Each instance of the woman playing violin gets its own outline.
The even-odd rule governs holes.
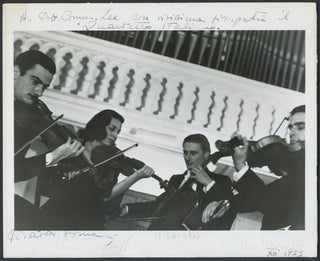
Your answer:
[[[99,176],[99,180],[94,180],[94,177],[88,173],[82,173],[73,175],[70,179],[70,185],[65,188],[73,194],[79,195],[70,202],[59,199],[51,201],[51,205],[48,205],[44,211],[46,216],[42,217],[46,220],[51,219],[55,229],[92,230],[103,230],[105,221],[104,215],[116,211],[119,206],[122,194],[131,186],[140,179],[151,177],[154,173],[153,169],[148,166],[144,166],[140,169],[135,171],[119,183],[117,182],[120,172],[118,168],[114,168],[111,160],[111,164],[104,164],[96,168],[97,173]],[[103,110],[95,115],[87,124],[85,128],[79,131],[78,136],[86,150],[82,151],[84,155],[92,165],[99,163],[106,159],[106,155],[113,156],[116,141],[121,130],[124,119],[121,115],[112,110]],[[65,197],[71,198],[71,194]],[[57,219],[62,221],[57,223]]]
[[[304,215],[305,203],[305,151],[304,147],[305,139],[305,106],[303,105],[293,109],[290,114],[289,122],[290,142],[289,146],[298,148],[298,151],[292,152],[295,157],[286,157],[291,162],[287,162],[285,172],[288,174],[267,185],[247,166],[249,142],[243,137],[243,146],[237,146],[234,150],[232,157],[236,171],[233,176],[233,187],[237,190],[238,194],[230,199],[228,204],[224,204],[216,201],[210,203],[206,208],[203,214],[203,222],[208,222],[224,216],[230,220],[230,216],[234,217],[237,212],[261,211],[264,215],[261,229],[266,230],[271,230],[285,228],[299,230],[304,229],[305,225]],[[282,157],[282,155],[277,156]]]
[[[84,129],[79,131],[79,137],[83,142],[86,149],[84,153],[91,159],[93,163],[98,163],[105,159],[105,155],[109,152],[109,156],[114,153],[115,143],[121,130],[124,119],[120,114],[112,110],[103,110],[97,114],[89,121]],[[104,191],[104,202],[110,202],[121,195],[130,187],[139,180],[143,178],[149,178],[154,174],[154,170],[150,167],[146,165],[140,169],[135,171],[129,176],[128,175],[125,179],[118,183],[117,182],[119,174],[119,169],[113,168],[111,163],[110,165],[107,164],[97,168],[109,185],[108,189]],[[113,160],[117,162],[117,159]]]

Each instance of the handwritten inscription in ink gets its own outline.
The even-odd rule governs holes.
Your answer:
[[[275,21],[283,23],[290,19],[291,12],[287,10],[277,10],[277,14],[272,13],[262,10],[244,12],[235,16],[231,16],[224,13],[217,13],[213,12],[209,15],[192,15],[181,12],[169,13],[151,13],[139,11],[129,12],[124,15],[111,8],[94,12],[86,12],[82,9],[68,9],[61,11],[43,10],[37,13],[35,17],[29,14],[25,10],[19,17],[19,24],[38,21],[42,23],[59,23],[62,25],[70,26],[75,29],[84,30],[219,30],[225,27],[230,27],[235,29],[242,25],[253,24],[257,25],[265,23],[271,23]]]

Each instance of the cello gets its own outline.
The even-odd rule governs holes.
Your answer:
[[[203,209],[199,207],[197,195],[196,193],[185,193],[180,189],[169,194],[161,195],[162,198],[155,212],[155,216],[161,217],[161,218],[154,220],[148,228],[150,230],[167,230],[182,228],[189,230],[196,230],[203,229],[202,223],[201,221]],[[250,152],[248,156],[248,162],[251,167],[257,167],[268,166],[279,175],[286,175],[298,166],[302,162],[298,160],[303,152],[304,145],[300,144],[288,145],[279,136],[272,135],[263,138],[257,141],[250,141]],[[209,156],[202,165],[203,169],[211,161],[214,165],[221,157],[232,156],[234,147],[241,145],[242,141],[236,137],[227,142],[217,141],[216,144],[218,151]],[[220,205],[229,203],[222,200]],[[290,164],[290,162],[298,163],[296,164]]]

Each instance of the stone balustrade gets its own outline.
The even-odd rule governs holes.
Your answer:
[[[57,72],[49,88],[45,93],[44,100],[56,114],[64,113],[66,122],[82,126],[99,110],[107,108],[115,109],[124,115],[126,119],[126,125],[123,129],[121,138],[124,144],[130,140],[138,140],[144,142],[145,146],[150,146],[181,157],[181,143],[184,137],[191,133],[203,133],[213,142],[218,139],[228,140],[233,132],[238,132],[250,139],[256,140],[273,133],[282,120],[294,106],[306,103],[304,94],[211,69],[136,49],[112,43],[71,32],[37,32],[15,32],[14,37],[15,55],[30,49],[37,49],[46,53],[54,59],[57,66]],[[284,125],[277,134],[281,136],[286,136],[286,129]],[[230,165],[230,159],[226,159],[226,163]],[[183,161],[179,165],[183,170]]]

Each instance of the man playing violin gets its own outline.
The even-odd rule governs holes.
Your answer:
[[[232,197],[229,201],[214,201],[209,204],[204,211],[203,216],[203,223],[214,222],[218,218],[224,217],[230,220],[230,216],[235,217],[236,213],[254,211],[261,211],[264,215],[262,223],[262,230],[272,230],[284,228],[288,228],[294,230],[302,230],[305,226],[304,212],[305,206],[305,151],[304,147],[305,139],[305,106],[303,105],[295,108],[291,111],[288,126],[290,137],[290,143],[288,146],[297,148],[295,155],[290,162],[287,163],[288,167],[286,170],[287,174],[279,179],[267,185],[250,169],[246,163],[248,155],[249,142],[243,137],[243,146],[236,147],[232,156],[236,171],[233,176],[233,186],[236,190],[236,195]]]
[[[29,121],[32,117],[27,116],[26,111],[32,112],[31,107],[43,93],[45,89],[49,86],[56,71],[55,65],[52,59],[48,56],[39,51],[32,50],[22,53],[15,58],[14,65],[14,134],[15,152],[34,137],[36,134],[30,131],[31,122]],[[84,149],[80,142],[69,139],[66,143],[60,146],[51,152],[37,156],[31,157],[25,157],[30,146],[29,145],[15,156],[14,165],[14,178],[15,182],[24,181],[34,177],[44,175],[48,164],[54,164],[64,159],[80,155]],[[15,229],[36,229],[37,223],[38,209],[30,203],[17,195],[15,195]],[[72,176],[75,172],[70,170],[66,175]]]
[[[172,187],[181,197],[176,198],[172,196],[172,201],[168,201],[163,208],[166,211],[161,211],[164,218],[151,223],[150,230],[175,230],[196,229],[200,227],[201,219],[197,228],[191,227],[184,223],[185,219],[191,212],[188,210],[184,213],[184,209],[191,209],[198,203],[200,211],[213,199],[218,200],[224,199],[230,196],[231,192],[231,181],[228,177],[216,174],[208,170],[206,166],[201,165],[206,161],[210,154],[210,145],[207,138],[201,134],[194,134],[186,137],[183,142],[183,155],[187,169],[183,174],[173,175],[168,182],[169,187]],[[144,217],[157,215],[156,210],[167,198],[167,192],[164,192],[154,201],[124,205],[120,216],[127,218],[136,217]],[[187,204],[191,204],[191,208],[188,208]],[[197,202],[194,202],[194,194]]]

